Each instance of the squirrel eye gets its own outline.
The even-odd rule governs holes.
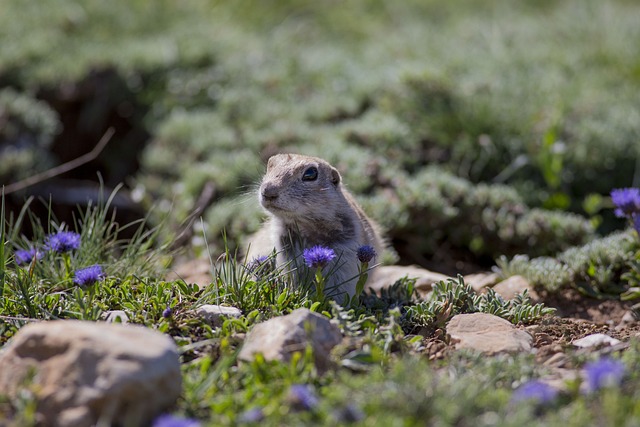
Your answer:
[[[304,181],[313,181],[317,179],[318,175],[318,171],[316,167],[310,167],[303,172],[302,179]]]

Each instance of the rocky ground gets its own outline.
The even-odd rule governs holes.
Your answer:
[[[537,360],[542,363],[552,363],[558,359],[557,355],[577,349],[574,343],[579,340],[595,334],[603,334],[620,341],[625,342],[640,334],[640,324],[634,317],[631,310],[633,302],[616,299],[602,300],[583,295],[576,289],[566,289],[557,293],[537,292],[522,278],[512,278],[504,282],[516,283],[515,287],[498,284],[493,289],[502,289],[505,297],[510,298],[517,292],[522,292],[525,288],[534,296],[534,300],[556,309],[555,315],[545,317],[535,324],[524,327],[533,337],[533,347]],[[429,337],[426,349],[431,359],[444,358],[454,347],[449,340],[438,337]],[[607,347],[610,343],[597,341],[587,347],[592,350],[597,347]],[[615,349],[624,349],[625,345],[617,345]]]
[[[170,409],[180,394],[180,363],[217,353],[220,344],[209,340],[196,341],[190,346],[179,348],[165,335],[139,326],[126,325],[128,318],[124,311],[112,311],[105,316],[106,322],[86,322],[70,321],[36,322],[21,329],[0,355],[0,386],[11,395],[24,387],[25,375],[34,369],[37,375],[33,380],[38,384],[38,414],[36,420],[44,425],[69,426],[89,426],[103,418],[124,423],[149,423],[161,413]],[[501,281],[494,272],[467,276],[466,281],[481,293],[491,287],[507,300],[526,290],[536,300],[556,309],[556,315],[548,315],[531,325],[515,325],[502,318],[486,313],[459,314],[450,319],[442,329],[416,332],[423,335],[413,350],[431,360],[445,361],[461,349],[492,355],[503,353],[534,353],[536,363],[546,367],[549,372],[540,380],[557,389],[564,390],[568,381],[581,375],[575,357],[586,353],[603,355],[624,351],[632,338],[640,334],[640,325],[632,315],[630,302],[590,299],[572,288],[556,294],[539,294],[523,277],[514,276]],[[343,335],[335,320],[301,307],[288,315],[275,317],[255,325],[246,333],[234,334],[227,344],[238,348],[238,363],[252,363],[259,353],[262,360],[290,363],[296,354],[312,349],[312,363],[320,373],[335,368],[335,348],[357,349],[363,344],[357,339]],[[225,319],[242,317],[241,311],[235,308],[204,304],[194,308],[187,317],[199,318],[213,328],[221,328]],[[415,267],[394,266],[378,277],[388,281],[390,275],[408,274],[417,278],[417,290],[426,298],[431,284],[443,276]],[[174,272],[188,283],[210,281],[206,261],[187,263]]]
[[[581,348],[574,345],[576,341],[595,334],[603,334],[623,343],[612,346],[616,349],[625,349],[624,343],[640,334],[640,324],[634,316],[631,309],[635,302],[616,299],[597,299],[583,294],[573,287],[553,293],[538,290],[533,287],[522,277],[514,276],[501,281],[496,273],[473,273],[465,277],[465,283],[471,284],[477,292],[486,292],[487,288],[492,288],[507,300],[526,290],[535,302],[542,303],[557,310],[554,315],[545,317],[535,324],[520,327],[532,336],[532,349],[540,363],[553,363],[559,359],[558,355]],[[436,273],[413,266],[393,266],[384,268],[385,274],[381,274],[371,287],[378,289],[388,285],[393,278],[399,278],[405,275],[416,278],[416,288],[421,295],[427,296],[434,281],[446,279],[446,275]],[[444,331],[437,331],[426,336],[424,350],[430,359],[444,359],[456,346],[455,340]],[[187,262],[176,269],[176,277],[182,277],[189,281],[205,283],[210,279],[208,272],[209,266],[205,260]],[[595,341],[582,348],[595,349],[609,347],[612,342]],[[478,325],[479,330],[483,330],[483,325]]]

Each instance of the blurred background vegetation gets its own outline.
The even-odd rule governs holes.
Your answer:
[[[500,255],[552,256],[625,225],[613,217],[607,196],[611,188],[640,185],[640,7],[635,0],[417,1],[388,2],[371,0],[308,2],[299,0],[251,2],[143,0],[33,2],[0,0],[0,185],[13,183],[89,152],[110,126],[116,134],[98,159],[61,176],[9,196],[15,210],[29,194],[50,199],[59,216],[96,195],[98,172],[109,189],[124,181],[128,189],[115,201],[121,215],[131,218],[152,210],[152,220],[168,222],[167,237],[178,235],[194,208],[202,207],[207,239],[219,250],[225,228],[232,247],[260,226],[262,214],[253,194],[269,155],[289,151],[321,156],[339,168],[349,189],[386,229],[403,263],[417,263],[449,274],[487,268]],[[196,220],[193,243],[197,246],[203,231]],[[207,187],[211,197],[201,197]]]

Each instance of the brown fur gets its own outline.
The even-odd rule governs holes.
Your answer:
[[[331,247],[338,257],[324,271],[331,271],[326,288],[326,294],[340,301],[345,301],[344,296],[354,296],[357,279],[359,262],[356,255],[357,249],[364,245],[372,246],[379,255],[384,248],[377,226],[364,212],[344,186],[339,172],[323,159],[295,154],[278,154],[269,159],[266,173],[261,183],[258,196],[261,204],[270,216],[260,231],[252,237],[247,259],[271,253],[276,248],[278,265],[291,264],[291,268],[297,271],[295,278],[301,279],[301,271],[307,271],[301,256],[304,249],[317,245]],[[313,180],[303,180],[303,174],[310,168],[317,168],[317,178]]]

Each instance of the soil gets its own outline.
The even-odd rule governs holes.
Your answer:
[[[622,301],[614,299],[601,300],[586,296],[582,294],[575,289],[569,288],[557,293],[541,295],[541,302],[550,307],[556,308],[556,317],[565,318],[582,319],[597,324],[602,324],[611,326],[615,326],[619,324],[623,317],[630,309],[634,302],[630,301]]]

